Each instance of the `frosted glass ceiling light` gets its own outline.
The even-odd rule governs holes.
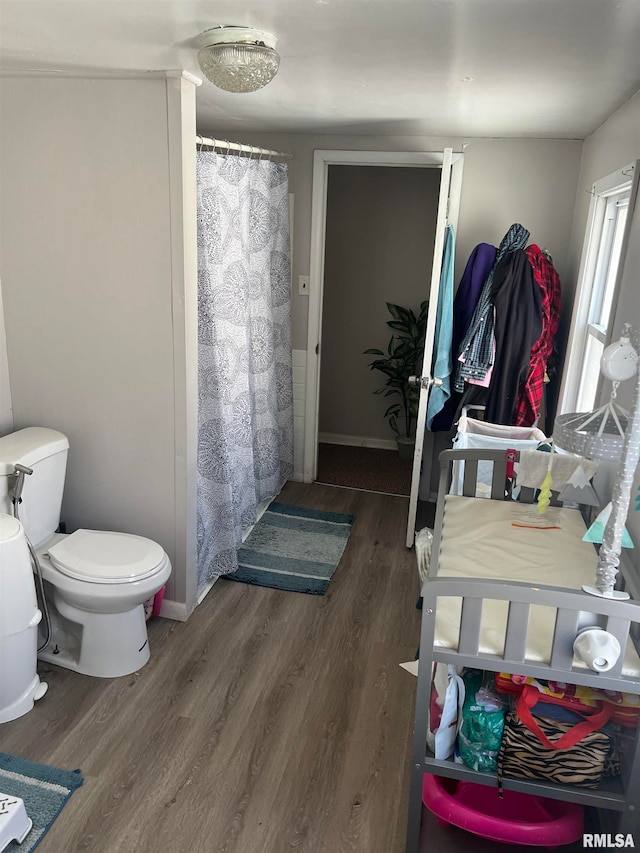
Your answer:
[[[267,32],[244,27],[224,26],[205,31],[199,38],[201,48],[198,54],[198,62],[203,73],[214,85],[226,91],[234,93],[253,92],[267,85],[274,77],[278,71],[280,58],[275,49],[277,38]]]

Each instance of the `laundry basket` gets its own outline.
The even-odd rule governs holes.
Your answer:
[[[543,431],[535,427],[522,427],[496,424],[468,417],[467,411],[464,407],[457,425],[457,432],[453,442],[453,448],[457,450],[472,449],[511,449],[518,450],[535,449],[539,443],[548,440]],[[491,462],[480,462],[478,466],[476,497],[490,497],[493,466]],[[464,471],[464,461],[455,461],[452,466],[452,480],[450,494],[462,495]]]

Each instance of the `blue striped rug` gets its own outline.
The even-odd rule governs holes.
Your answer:
[[[255,526],[247,539],[238,551],[239,570],[227,578],[237,581],[284,590],[320,595],[325,594],[331,577],[337,568],[347,543],[354,517],[350,515],[314,510],[277,503],[272,503]]]
[[[74,791],[84,783],[80,770],[68,771],[30,761],[5,753],[0,753],[0,791],[5,794],[21,798],[24,803],[27,815],[34,822],[31,830],[20,846],[14,840],[5,848],[8,853],[29,853],[36,848]]]

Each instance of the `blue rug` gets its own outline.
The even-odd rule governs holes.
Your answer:
[[[314,510],[277,503],[272,503],[255,526],[247,539],[238,552],[239,570],[226,577],[236,581],[290,591],[321,595],[326,593],[330,579],[337,567],[347,544],[354,516]]]
[[[24,802],[28,817],[33,821],[33,827],[21,845],[11,842],[5,850],[12,853],[28,853],[35,849],[55,820],[74,790],[83,785],[83,778],[80,770],[68,771],[33,762],[5,753],[0,753],[0,792],[21,798]]]

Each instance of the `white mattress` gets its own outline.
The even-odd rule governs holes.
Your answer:
[[[445,504],[438,576],[495,579],[547,585],[579,590],[583,584],[593,584],[598,555],[593,545],[582,541],[586,526],[578,510],[557,509],[561,529],[536,529],[512,526],[512,522],[527,511],[528,506],[506,501],[484,500],[449,495],[445,499]],[[533,605],[530,612],[526,657],[532,661],[549,663],[555,622],[555,608]],[[486,600],[483,607],[479,652],[499,655],[503,654],[508,602]],[[436,619],[435,646],[457,649],[462,599],[451,598],[440,602]],[[625,675],[640,677],[640,659],[632,644],[628,642],[623,671]],[[574,659],[574,666],[588,669],[581,661]],[[587,619],[584,624],[594,624]]]

